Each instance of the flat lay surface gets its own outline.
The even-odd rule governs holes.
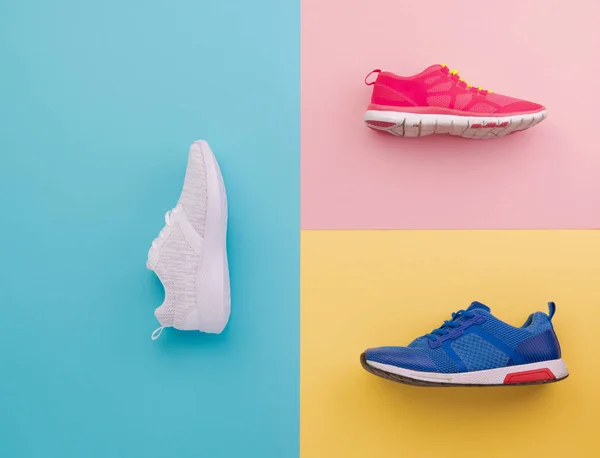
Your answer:
[[[2,319],[0,326],[0,457],[7,458],[169,457],[173,456],[291,458],[298,457],[299,311],[299,16],[297,4],[267,0],[235,4],[203,1],[47,2],[29,0],[0,5],[0,158],[1,239],[0,296]],[[149,337],[158,324],[153,312],[164,299],[159,280],[145,267],[150,244],[165,224],[164,213],[174,207],[181,192],[190,144],[203,138],[209,141],[223,173],[229,201],[229,254],[232,306],[230,322],[221,336],[166,329],[155,343]],[[277,365],[277,377],[265,377],[264,367]],[[247,91],[246,86],[271,88],[268,92]],[[270,119],[270,130],[263,129],[263,120]]]
[[[404,0],[107,1],[101,2],[23,0],[0,4],[0,312],[0,458],[348,458],[440,456],[451,458],[593,457],[597,455],[599,322],[600,318],[600,146],[595,134],[600,93],[600,3],[596,0],[574,0],[567,5],[541,0],[507,0],[498,5],[470,0],[411,2]],[[533,311],[547,312],[549,300],[557,303],[552,321],[563,353],[526,335],[508,350],[502,338],[486,341],[483,330],[455,342],[453,366],[444,365],[428,351],[370,352],[372,373],[365,371],[367,348],[403,346],[435,329],[474,300],[489,305],[497,318],[519,327]],[[364,77],[375,69],[410,77],[433,65],[435,75],[423,74],[416,88],[393,76],[375,93]],[[448,374],[456,384],[556,382],[542,385],[480,388],[407,386],[389,379],[436,384]],[[182,192],[190,144],[206,139],[217,162],[192,156],[189,186]],[[467,319],[483,328],[482,308]],[[467,94],[445,78],[474,85]],[[548,329],[532,320],[530,324],[548,338]],[[404,101],[420,98],[414,111]],[[227,238],[223,231],[228,203]]]
[[[499,458],[509,456],[593,456],[596,444],[595,420],[600,407],[596,382],[600,369],[593,362],[600,349],[595,329],[600,292],[595,287],[600,266],[600,234],[596,231],[304,231],[302,235],[301,278],[301,449],[303,458],[332,457],[356,458],[389,454],[408,457],[435,454],[454,456]],[[360,366],[359,357],[369,346],[406,345],[415,337],[429,333],[449,317],[449,311],[467,307],[474,299],[491,306],[495,316],[514,326],[521,326],[533,311],[547,312],[547,301],[556,300],[557,311],[553,321],[570,375],[562,382],[536,386],[469,388],[425,388],[399,384],[370,375]],[[469,443],[454,454],[458,434],[467,434]],[[549,431],[555,431],[559,440],[531,439],[547,437]]]
[[[374,4],[360,1],[326,0],[302,0],[302,229],[485,229],[494,228],[527,229],[600,228],[600,180],[596,179],[600,163],[599,148],[591,133],[596,130],[596,108],[600,95],[600,60],[594,58],[600,38],[600,3],[593,0],[574,0],[567,9],[563,4],[537,0],[507,0],[497,7],[468,0],[416,2],[379,0]],[[362,117],[371,99],[372,86],[364,86],[364,77],[375,68],[408,77],[438,62],[460,70],[460,76],[469,83],[499,93],[540,103],[548,109],[548,118],[532,129],[499,139],[474,142],[455,137],[397,138],[365,128]]]

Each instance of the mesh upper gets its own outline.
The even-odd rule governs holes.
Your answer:
[[[557,359],[561,357],[560,347],[556,338],[556,335],[551,330],[547,330],[531,337],[522,342],[517,346],[516,351],[524,358],[527,363],[532,363]]]
[[[381,347],[367,350],[366,353],[367,360],[384,364],[396,366],[417,371],[451,373],[458,372],[458,367],[446,353],[441,348],[431,349],[426,341],[420,342],[424,339],[418,339],[406,347]]]
[[[385,347],[367,350],[367,360],[409,369],[427,372],[456,373],[460,371],[458,363],[462,362],[468,371],[477,371],[503,367],[514,364],[510,357],[519,358],[526,363],[550,360],[560,358],[560,348],[550,320],[546,314],[539,312],[532,314],[523,327],[517,328],[503,322],[492,315],[481,303],[468,310],[486,319],[481,323],[475,322],[465,329],[470,330],[459,337],[446,340],[435,348],[430,347],[430,338],[425,336],[416,339],[407,347]],[[455,322],[466,324],[469,318],[461,315]],[[454,355],[448,354],[444,348],[449,342]],[[461,361],[454,360],[457,356]],[[478,334],[479,328],[483,334]]]
[[[446,82],[439,84],[428,89],[427,92],[431,93],[434,92],[438,92],[447,91],[451,89],[453,83],[450,81],[446,81]]]
[[[499,94],[492,93],[487,95],[487,100],[488,100],[502,107],[509,105],[516,102],[519,102],[519,99]]]
[[[465,107],[472,100],[473,96],[472,94],[460,94],[456,96],[455,103],[455,109],[461,109]]]
[[[156,309],[155,314],[162,326],[168,327],[172,326],[181,329],[188,315],[196,306],[196,280],[200,257],[189,244],[178,225],[173,225],[167,238],[161,248],[155,271],[164,286],[165,292],[165,299],[162,305]],[[207,176],[206,165],[201,142],[196,142],[191,147],[189,153],[183,188],[178,203],[182,206],[188,221],[199,235],[205,236],[207,205]]]
[[[498,110],[497,109],[491,105],[486,103],[478,103],[474,105],[473,105],[470,110],[471,111],[479,113],[493,113]]]
[[[432,359],[422,352],[416,351],[406,347],[378,347],[380,348],[367,350],[367,357],[369,360],[378,362],[384,364],[404,367],[409,369],[428,372],[435,371],[436,367]]]
[[[206,167],[203,150],[200,143],[195,143],[190,149],[184,183],[181,195],[178,203],[182,205],[184,209],[189,222],[200,235],[204,237],[206,223],[207,201],[207,184]]]
[[[188,243],[178,225],[174,225],[168,238],[161,248],[159,260],[155,272],[164,286],[165,292],[165,298],[163,304],[155,310],[155,315],[162,326],[181,328],[186,318],[196,305],[196,274],[200,257]]]
[[[542,105],[524,100],[470,87],[455,74],[450,73],[448,69],[439,65],[433,65],[420,73],[409,77],[404,77],[388,72],[380,72],[374,85],[371,103],[380,106],[411,107],[436,107],[481,115],[490,115],[497,117],[504,115],[514,115],[520,113],[533,113],[545,109]]]
[[[428,338],[418,338],[409,345],[409,348],[420,351],[429,356],[434,362],[439,372],[448,373],[458,372],[458,366],[447,354],[441,347],[435,349],[431,349],[428,343]]]
[[[509,358],[507,355],[493,345],[489,343],[476,334],[469,334],[452,342],[451,347],[463,362],[469,371],[484,370],[507,365]]]
[[[441,107],[448,108],[451,100],[451,97],[446,95],[435,95],[437,96],[428,97],[427,100],[429,104],[433,106],[437,106]]]
[[[537,329],[535,327],[531,329],[527,328],[516,328],[501,321],[488,313],[480,312],[486,316],[486,321],[480,326],[485,330],[500,340],[513,349],[515,349],[518,344],[524,340],[534,335]]]
[[[425,84],[431,84],[436,81],[440,79],[442,77],[438,75],[435,75],[435,76],[428,78],[427,77],[424,81]]]

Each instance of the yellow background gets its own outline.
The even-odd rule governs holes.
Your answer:
[[[434,453],[448,457],[568,457],[577,458],[600,457],[600,278],[600,231],[303,231],[301,242],[301,458],[416,457]],[[497,317],[519,327],[533,310],[547,311],[547,301],[557,302],[557,313],[553,320],[570,376],[563,382],[538,386],[478,388],[425,388],[402,385],[375,377],[361,368],[358,355],[369,346],[403,345],[439,326],[454,311],[468,306],[473,299],[488,304]]]

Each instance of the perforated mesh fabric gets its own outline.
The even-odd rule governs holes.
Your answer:
[[[507,365],[509,358],[507,355],[493,345],[486,341],[476,334],[469,334],[459,338],[452,343],[451,347],[463,362],[469,371],[485,370],[494,368],[503,367]]]
[[[455,373],[459,372],[458,367],[442,348],[431,349],[427,343],[421,337],[409,345],[409,347],[380,347],[366,350],[366,357],[368,361],[391,365],[407,369],[425,372]]]
[[[434,86],[427,90],[428,93],[439,92],[447,91],[451,89],[453,85],[453,81],[447,81],[445,82]]]
[[[469,104],[474,96],[471,94],[461,94],[456,96],[455,100],[455,104],[454,108],[459,110],[463,108]]]
[[[543,332],[552,329],[552,325],[547,316],[547,315],[541,312],[535,312],[533,315],[532,321],[529,326],[526,327],[527,330],[535,334]]]
[[[446,373],[454,373],[459,372],[459,369],[455,362],[450,358],[444,350],[440,347],[433,349],[430,348],[426,337],[422,337],[413,341],[408,347],[422,352],[431,358],[434,362],[439,372]]]
[[[377,362],[383,364],[391,365],[408,369],[427,372],[433,372],[437,370],[433,360],[424,353],[405,347],[381,347],[373,349],[366,350],[366,357],[368,361]]]
[[[480,312],[478,313],[485,314],[486,319],[481,326],[484,330],[490,333],[513,349],[525,339],[530,337],[535,334],[525,328],[516,328],[505,323],[499,320],[489,313]]]
[[[442,77],[436,75],[436,76],[429,78],[425,79],[424,82],[426,84],[431,84],[436,81],[440,79]]]
[[[427,97],[427,102],[432,106],[436,106],[441,107],[448,108],[450,103],[451,98],[450,96],[446,96],[438,95],[438,96]]]
[[[486,95],[486,100],[488,100],[493,103],[502,107],[509,105],[516,102],[519,102],[519,99],[499,94],[494,93]]]
[[[484,103],[478,103],[471,107],[469,111],[483,113],[493,113],[498,110],[497,109],[491,105]]]
[[[200,143],[195,143],[190,149],[184,183],[182,192],[178,203],[182,205],[189,221],[200,236],[204,236],[206,223],[207,201],[207,186],[206,167],[203,150]]]
[[[155,271],[165,288],[165,299],[162,305],[156,309],[155,314],[162,326],[168,327],[173,326],[180,327],[189,313],[193,310],[196,305],[195,285],[197,276],[196,272],[199,262],[199,256],[188,243],[178,225],[171,227],[170,235],[161,248],[159,260]]]

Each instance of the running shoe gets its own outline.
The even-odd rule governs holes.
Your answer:
[[[166,224],[152,244],[148,254],[147,267],[156,273],[165,288],[165,300],[155,311],[155,315],[161,326],[152,333],[152,339],[158,338],[165,327],[173,327],[180,330],[196,330],[208,333],[221,333],[225,327],[230,315],[230,286],[226,244],[227,222],[227,198],[222,175],[218,163],[207,142],[198,140],[190,147],[183,187],[177,205],[165,217]]]
[[[538,312],[532,313],[521,327],[514,327],[493,316],[488,306],[474,301],[467,309],[452,313],[452,318],[430,333],[418,338],[406,347],[383,347],[368,349],[361,356],[361,364],[367,371],[384,378],[412,385],[431,386],[479,386],[540,384],[561,381],[569,375],[561,354],[561,349],[551,321],[556,309],[554,302],[549,303],[549,314]]]
[[[485,139],[501,137],[530,128],[544,120],[548,114],[545,107],[539,104],[494,93],[480,87],[473,87],[460,78],[457,70],[450,70],[445,64],[431,66],[415,76],[404,77],[374,69],[365,79],[365,84],[374,86],[370,105],[364,116],[364,122],[370,128],[403,137],[417,137],[435,134],[447,134],[475,139]],[[375,81],[370,80],[372,74],[377,74]]]

